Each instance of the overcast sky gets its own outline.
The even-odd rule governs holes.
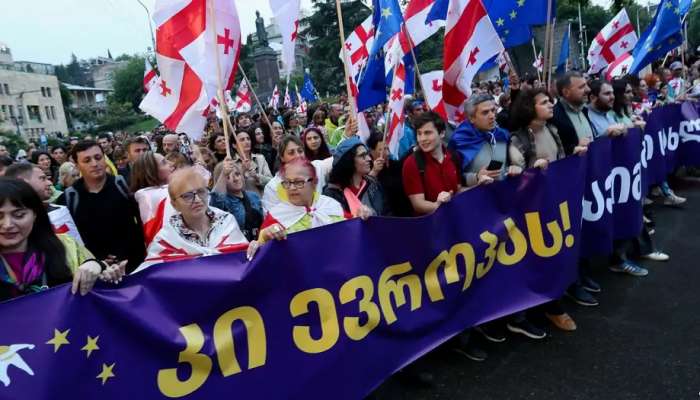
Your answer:
[[[57,64],[69,62],[71,53],[75,53],[78,58],[89,58],[97,56],[106,56],[108,48],[114,56],[124,53],[132,54],[144,52],[151,44],[146,13],[136,0],[0,0],[2,19],[0,26],[0,41],[12,49],[13,59]],[[260,10],[267,22],[272,14],[267,0],[235,0],[240,16],[244,37],[255,30],[254,22],[256,9]],[[302,7],[311,9],[311,0],[302,0]],[[151,11],[155,0],[142,0]],[[593,0],[597,4],[607,5],[610,0]]]

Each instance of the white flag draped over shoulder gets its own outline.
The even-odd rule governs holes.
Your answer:
[[[281,72],[283,76],[289,76],[293,70],[295,65],[295,46],[299,31],[300,0],[269,0],[272,11],[282,39],[282,61],[283,67]]]

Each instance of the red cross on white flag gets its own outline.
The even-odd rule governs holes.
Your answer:
[[[140,108],[161,121],[172,131],[185,133],[197,140],[202,134],[209,108],[216,96],[221,81],[222,91],[230,88],[234,80],[240,45],[240,27],[236,10],[233,2],[224,0],[182,0],[175,2],[168,0],[157,0],[154,8],[153,17],[157,27],[156,44],[156,57],[161,75],[155,83],[160,90],[151,90],[141,103]],[[215,65],[218,57],[219,68]]]
[[[398,157],[399,143],[404,133],[404,123],[405,119],[404,108],[404,97],[406,73],[405,64],[401,61],[396,68],[391,87],[389,97],[389,114],[388,127],[386,141],[391,154]]]
[[[145,59],[145,67],[143,83],[144,88],[144,92],[148,93],[152,86],[156,83],[157,79],[157,75],[155,70],[147,59]]]
[[[597,73],[610,64],[632,50],[638,41],[636,33],[624,8],[595,36],[588,53],[588,61],[590,66],[589,73]]]
[[[276,84],[275,86],[272,95],[268,104],[268,108],[269,107],[276,109],[277,109],[279,105],[280,96],[280,92]]]
[[[430,109],[438,113],[444,118],[446,118],[446,112],[442,96],[443,80],[444,71],[440,70],[430,72],[420,75],[421,85],[424,89],[425,99]]]
[[[234,101],[233,107],[230,107],[237,112],[248,112],[252,109],[252,105],[251,92],[248,87],[247,82],[248,81],[242,80],[236,93],[236,97]]]
[[[283,67],[281,72],[283,76],[289,76],[293,71],[295,64],[295,51],[296,41],[298,37],[300,5],[300,0],[269,0],[271,8],[273,11],[274,19],[279,29],[280,34],[282,38],[282,63]]]

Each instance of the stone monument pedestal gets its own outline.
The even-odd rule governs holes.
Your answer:
[[[272,48],[266,46],[256,48],[253,55],[254,59],[258,85],[257,95],[265,105],[267,100],[271,95],[275,85],[279,82],[280,78],[279,68],[277,62],[277,56],[275,52]]]

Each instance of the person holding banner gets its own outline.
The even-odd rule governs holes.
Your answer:
[[[252,259],[260,246],[271,240],[284,240],[289,234],[322,226],[345,220],[343,208],[336,200],[318,193],[317,189],[319,181],[316,169],[309,161],[302,157],[298,157],[283,164],[280,174],[280,184],[284,191],[283,196],[286,200],[276,203],[269,211],[262,225],[258,240],[251,242],[247,252],[248,260]],[[362,217],[367,218],[363,213]]]
[[[573,154],[575,148],[580,145],[586,146],[593,140],[594,134],[594,129],[588,116],[585,110],[585,105],[590,89],[586,81],[580,73],[571,71],[564,74],[556,81],[556,86],[559,97],[558,101],[554,108],[551,124],[555,126],[561,139],[564,151],[567,156]]]
[[[449,142],[449,147],[459,152],[461,159],[461,166],[460,173],[464,175],[466,187],[474,187],[479,184],[492,182],[505,176],[510,171],[506,171],[507,146],[510,134],[496,124],[496,104],[491,95],[487,94],[472,95],[467,101],[465,111],[467,118],[454,132]]]
[[[590,87],[588,110],[588,116],[594,129],[594,138],[598,139],[602,137],[609,136],[614,137],[626,134],[628,128],[622,123],[617,122],[612,111],[615,97],[612,85],[606,80],[599,79],[591,82]]]
[[[383,189],[376,179],[369,175],[372,169],[372,159],[368,149],[356,135],[340,143],[336,149],[333,158],[333,167],[329,177],[328,184],[323,191],[323,194],[336,200],[342,205],[347,218],[356,217],[366,217],[372,215],[380,216],[389,214]]]
[[[124,274],[126,262],[110,265],[95,259],[89,251],[66,234],[55,234],[48,217],[47,211],[38,195],[30,185],[22,180],[2,177],[0,181],[0,260],[3,264],[0,268],[0,302],[28,294],[36,293],[61,284],[73,282],[71,291],[75,295],[78,291],[83,295],[87,294],[93,287],[97,279],[118,283]]]
[[[232,252],[243,250],[248,247],[248,242],[239,227],[233,215],[219,209],[209,206],[209,198],[210,194],[207,181],[195,167],[187,167],[176,171],[172,174],[168,188],[171,203],[176,212],[164,224],[149,246],[146,259],[135,272],[139,272],[155,264],[171,261]]]
[[[544,88],[526,90],[517,97],[511,109],[513,117],[510,124],[517,129],[511,134],[508,150],[508,167],[514,166],[521,170],[532,168],[539,168],[546,169],[550,163],[565,157],[563,146],[555,127],[549,123],[553,116],[553,100]],[[577,329],[576,323],[562,308],[559,301],[552,301],[543,306],[545,316],[558,328],[564,331],[573,331]],[[576,146],[573,154],[585,154],[588,148],[584,146]]]

